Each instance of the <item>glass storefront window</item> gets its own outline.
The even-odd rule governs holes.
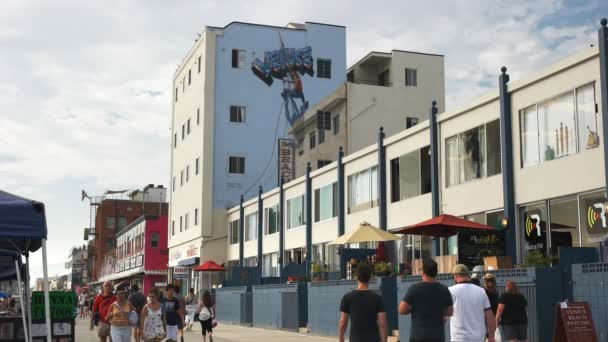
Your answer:
[[[258,212],[247,215],[245,218],[245,241],[257,240],[257,213]]]
[[[568,155],[576,152],[574,102],[573,91],[554,98],[538,105],[538,117],[541,155],[545,161]]]
[[[520,232],[520,236],[523,237],[523,241],[522,260],[524,260],[530,252],[536,250],[546,255],[547,250],[546,225],[546,208],[544,203],[537,204],[520,207],[521,219]]]
[[[580,210],[581,233],[582,247],[598,247],[601,242],[605,242],[608,238],[608,220],[605,208],[606,199],[603,192],[596,192],[591,194],[581,195],[579,204]]]
[[[550,223],[550,246],[551,244],[550,254],[554,256],[558,256],[558,246],[576,247],[579,246],[578,217],[578,206],[576,197],[571,197],[569,198],[561,199],[549,201]]]
[[[595,84],[591,83],[576,90],[576,103],[578,119],[579,141],[579,150],[590,149],[599,146],[599,138],[597,128],[597,121],[595,107]]]

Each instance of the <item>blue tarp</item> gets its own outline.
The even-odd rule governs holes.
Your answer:
[[[0,190],[0,248],[2,249],[26,251],[33,252],[41,248],[42,240],[47,238],[47,231],[44,204],[17,196]]]

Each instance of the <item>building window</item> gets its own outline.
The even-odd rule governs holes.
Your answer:
[[[189,180],[189,164],[186,168],[186,184]]]
[[[299,139],[298,140],[298,146],[297,144],[298,150],[298,155],[301,156],[303,155],[304,151],[304,140],[305,139],[301,138]]]
[[[194,215],[194,223],[196,227],[198,224],[198,208],[195,208]]]
[[[448,186],[467,182],[472,180],[494,175],[501,172],[500,137],[500,124],[498,119],[485,125],[479,126],[466,132],[461,133],[446,140],[446,180]]]
[[[197,108],[197,125],[200,125],[200,108]]]
[[[317,118],[317,129],[320,130],[331,130],[331,112],[327,111],[317,111],[316,120]]]
[[[230,156],[229,159],[229,173],[234,174],[244,174],[245,172],[245,158],[243,157]]]
[[[330,219],[336,217],[338,212],[338,196],[337,183],[333,183],[318,189],[315,189],[314,194],[315,205],[314,203],[315,222],[318,222]]]
[[[247,215],[245,218],[245,241],[257,240],[257,213],[258,212]]]
[[[318,137],[319,135],[318,141],[319,145],[323,143],[325,139],[325,130],[322,129],[318,131]]]
[[[339,133],[340,129],[340,116],[338,113],[337,115],[333,117],[333,134],[336,135]]]
[[[178,147],[177,146],[177,133],[175,133],[174,136],[174,148]]]
[[[189,213],[186,213],[184,216],[184,230],[187,231],[189,227]]]
[[[185,92],[185,88],[186,82],[185,77],[184,75],[182,82],[182,92]]]
[[[113,216],[107,216],[105,220],[105,227],[108,228],[112,229],[116,227],[116,218]]]
[[[112,239],[106,239],[105,244],[106,250],[112,249],[114,247],[114,243]]]
[[[305,204],[305,197],[306,196],[302,195],[291,199],[287,201],[287,229],[292,229],[300,227],[306,225],[305,216],[306,209]]]
[[[237,68],[241,69],[245,67],[245,50],[233,49],[232,52],[232,68]]]
[[[182,140],[184,140],[185,136],[185,124],[182,124],[181,129],[182,127]]]
[[[313,149],[316,145],[316,134],[314,131],[309,134],[309,143],[310,149]]]
[[[327,59],[317,59],[317,77],[319,78],[323,78],[330,79],[331,77],[331,60]]]
[[[171,234],[172,236],[175,235],[175,222],[173,219],[171,227]]]
[[[188,85],[192,84],[191,83],[191,68],[188,72]]]
[[[172,191],[175,192],[176,184],[176,178],[177,177],[173,176],[172,183]]]
[[[178,102],[178,89],[176,86],[175,91],[175,102]]]
[[[406,129],[410,129],[409,128],[414,126],[418,124],[419,122],[419,118],[411,117],[407,117],[406,120]]]
[[[230,222],[229,225],[229,241],[230,245],[238,244],[239,242],[239,218],[235,220]]]
[[[121,217],[118,217],[118,228],[121,229],[127,226],[127,218],[123,216],[119,216]]]
[[[199,163],[200,157],[197,157],[195,163],[195,174],[198,175],[199,173]]]
[[[595,94],[595,84],[591,83],[520,111],[521,133],[522,167],[534,165],[579,152],[584,149],[589,149],[599,146],[599,137],[597,129]]]
[[[230,106],[230,122],[241,123],[245,122],[246,107],[242,106]]]
[[[270,235],[278,232],[278,224],[279,220],[278,211],[278,205],[276,205],[265,209],[265,235]]]
[[[415,69],[406,68],[405,71],[405,85],[408,86],[416,87],[417,85],[417,70]]]
[[[153,248],[157,248],[159,245],[160,234],[157,232],[152,232],[150,236],[150,246]]]
[[[180,232],[184,231],[183,230],[183,218],[184,217],[180,216]]]
[[[323,167],[332,163],[332,161],[330,160],[318,160],[317,163],[317,169],[319,169]]]
[[[201,56],[199,56],[198,59],[198,73],[202,72],[201,71]]]
[[[191,119],[189,118],[187,121],[187,133],[189,136],[190,132],[190,126],[191,128],[190,123]]]
[[[183,186],[184,182],[184,170],[181,170],[180,173],[180,186]]]
[[[349,213],[376,207],[378,202],[378,172],[377,165],[369,169],[353,174],[348,177],[348,209]]]
[[[431,192],[430,165],[430,149],[428,146],[421,149],[406,154],[392,160],[391,161],[391,202],[395,202]]]

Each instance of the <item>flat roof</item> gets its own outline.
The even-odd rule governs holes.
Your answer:
[[[376,56],[381,56],[392,57],[393,53],[393,52],[406,53],[424,55],[438,57],[444,57],[444,55],[440,54],[436,54],[420,52],[403,50],[395,49],[394,49],[390,51],[392,52],[375,51],[371,51],[366,55],[352,65],[351,67],[347,68],[347,72],[349,72],[356,66],[364,62],[371,57]]]

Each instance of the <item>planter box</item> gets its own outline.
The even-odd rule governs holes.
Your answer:
[[[491,256],[487,257],[484,257],[484,262],[485,270],[486,270],[495,269],[493,270],[502,269],[509,269],[513,268],[511,257],[507,256]]]

